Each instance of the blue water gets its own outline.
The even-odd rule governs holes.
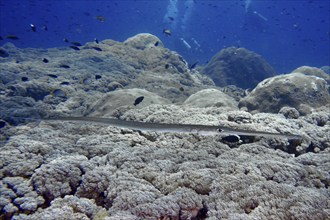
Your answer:
[[[108,39],[122,41],[136,34],[144,32],[154,34],[162,40],[166,47],[179,53],[187,60],[192,63],[198,61],[200,65],[206,63],[216,53],[223,48],[231,46],[244,47],[260,54],[275,68],[278,73],[289,72],[298,67],[304,65],[319,67],[329,65],[330,61],[329,29],[330,25],[329,19],[330,4],[328,0],[293,0],[289,1],[275,0],[242,0],[220,1],[186,0],[115,1],[41,0],[0,0],[0,36],[5,39],[0,42],[0,46],[9,41],[22,48],[29,47],[38,47],[47,48],[52,47],[69,46],[62,40],[65,38],[83,43],[93,41],[95,37],[99,40]],[[167,36],[162,33],[164,28],[168,28],[172,31],[172,36]],[[15,35],[20,38],[16,40],[6,39],[6,35]],[[31,31],[30,24],[35,24],[36,32]],[[95,16],[103,16],[106,21],[102,22]],[[42,28],[47,25],[47,31]]]

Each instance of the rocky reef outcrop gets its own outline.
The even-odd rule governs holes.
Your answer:
[[[118,42],[110,40],[104,40],[98,44],[94,42],[81,46],[78,51],[69,48],[35,49],[20,49],[9,43],[1,48],[9,55],[0,59],[0,89],[2,97],[0,101],[0,113],[13,124],[17,124],[21,119],[10,118],[7,116],[17,116],[40,118],[44,117],[51,108],[63,113],[79,115],[88,114],[88,109],[106,94],[119,89],[131,89],[138,88],[143,89],[176,103],[181,103],[192,94],[204,88],[214,85],[212,80],[196,71],[189,69],[185,60],[178,54],[163,47],[162,43],[157,37],[150,34],[139,34],[122,42]],[[149,103],[147,98],[144,103]]]
[[[312,75],[325,79],[330,86],[330,77],[329,73],[326,73],[327,67],[319,68],[307,66],[302,66],[292,71],[292,73],[298,72],[296,73],[302,73],[306,75]]]
[[[216,85],[221,87],[229,85],[235,85],[241,88],[247,89],[248,88],[253,88],[260,82],[266,78],[270,77],[275,75],[275,70],[259,55],[255,53],[244,48],[228,47],[218,52],[201,71],[201,72],[210,77],[211,77]]]
[[[276,113],[283,107],[289,106],[297,109],[302,114],[307,114],[311,112],[312,108],[316,108],[324,106],[329,106],[330,102],[329,86],[325,79],[313,75],[294,72],[289,74],[279,75],[265,80],[259,83],[253,91],[246,97],[241,100],[239,104],[240,107],[246,107],[249,111],[268,112]]]
[[[190,86],[203,85],[203,80],[208,86],[213,82],[195,71],[196,75],[191,74],[186,62],[180,55],[163,47],[161,41],[155,36],[148,34],[139,34],[123,42],[118,42],[110,40],[104,40],[98,44],[91,43],[81,46],[79,50],[74,50],[67,48],[38,49],[34,50],[16,48],[13,44],[7,43],[1,48],[9,54],[9,56],[0,60],[2,73],[0,79],[3,84],[10,85],[23,81],[27,83],[38,77],[38,82],[46,84],[52,82],[53,87],[70,84],[71,87],[80,85],[80,89],[106,92],[118,88],[118,86],[129,86],[133,87],[137,85],[142,86],[142,81],[138,78],[147,79],[151,81],[164,80],[161,78],[168,78],[172,84],[172,87],[177,89],[184,88],[188,91]],[[164,89],[155,87],[150,87],[148,90],[152,92],[159,92]],[[109,86],[116,82],[118,83],[116,88]],[[148,87],[146,80],[143,86]],[[47,92],[51,93],[51,87]],[[154,44],[159,41],[156,47]],[[166,96],[166,92],[162,93]]]

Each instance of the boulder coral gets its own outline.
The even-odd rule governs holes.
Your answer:
[[[253,88],[260,82],[266,78],[270,77],[275,75],[275,71],[260,55],[248,50],[244,48],[229,47],[224,49],[223,49],[215,55],[214,55],[210,61],[201,71],[204,74],[212,78],[215,84],[221,87],[231,85],[235,85],[245,89],[249,88]]]
[[[306,105],[313,108],[329,105],[330,101],[329,86],[324,79],[316,76],[299,73],[292,73],[281,75],[266,79],[259,83],[255,89],[239,102],[239,107],[246,107],[249,111],[266,112],[270,112],[275,113],[279,112],[281,108],[286,106],[296,108],[300,113],[305,114],[304,108],[306,108]]]
[[[168,104],[171,102],[165,98],[160,97],[156,94],[143,89],[133,88],[135,89],[124,89],[111,92],[108,93],[101,98],[92,105],[91,108],[86,110],[86,113],[91,116],[112,117],[118,115],[122,111],[126,111],[130,109],[134,109],[138,108],[145,107],[152,104]],[[144,97],[141,103],[134,105],[135,101],[139,97]]]
[[[126,46],[127,45],[134,47],[134,48],[143,50],[147,48],[158,47],[164,47],[164,46],[161,40],[157,37],[151,34],[147,33],[141,33],[129,38],[123,42]]]
[[[322,78],[326,80],[329,85],[330,83],[330,75],[325,72],[322,68],[319,68],[307,66],[302,66],[292,71],[292,73],[296,73],[294,72],[301,73],[307,75],[313,75]],[[324,68],[325,70],[325,67]]]
[[[204,89],[194,94],[187,98],[183,104],[192,106],[197,107],[226,107],[232,110],[237,109],[238,103],[231,97],[220,91],[216,89]]]

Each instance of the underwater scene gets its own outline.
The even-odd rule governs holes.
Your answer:
[[[27,220],[89,219],[102,220],[204,220],[229,219],[233,220],[260,219],[330,219],[330,0],[139,0],[0,0],[0,219]]]

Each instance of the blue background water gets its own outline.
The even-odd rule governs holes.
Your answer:
[[[260,54],[280,73],[290,71],[300,66],[305,65],[320,67],[329,64],[330,39],[329,22],[330,0],[293,0],[289,1],[273,0],[262,1],[254,0],[211,1],[197,0],[185,0],[115,1],[41,0],[0,0],[0,36],[13,35],[19,36],[20,40],[13,40],[5,39],[0,41],[1,45],[9,41],[20,47],[40,47],[44,48],[64,46],[68,45],[62,38],[83,43],[91,41],[95,38],[99,40],[110,39],[122,41],[138,33],[146,32],[158,36],[167,47],[178,52],[191,63],[197,61],[201,64],[205,63],[217,52],[223,48],[230,46],[244,47]],[[162,33],[164,28],[169,28],[172,32],[172,36],[167,36]],[[98,21],[95,16],[104,16],[105,22]],[[34,33],[30,27],[31,22],[38,30]],[[191,47],[190,49],[183,43],[184,39]],[[44,25],[48,27],[48,31],[42,30]]]

